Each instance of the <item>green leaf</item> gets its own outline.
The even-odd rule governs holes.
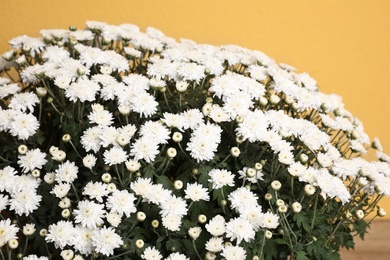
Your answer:
[[[299,260],[310,260],[310,257],[309,259],[304,251],[299,251],[296,256],[296,259]]]
[[[302,228],[307,232],[309,231],[311,227],[310,226],[310,221],[308,217],[302,213],[298,213],[294,214],[293,218],[296,222],[298,227],[301,228]]]

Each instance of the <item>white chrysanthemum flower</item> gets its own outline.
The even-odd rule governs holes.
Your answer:
[[[102,110],[104,111],[95,111],[91,112],[88,116],[90,123],[94,123],[100,126],[110,126],[113,122],[113,117],[112,113],[106,110]]]
[[[171,128],[173,128],[182,129],[184,125],[184,117],[180,114],[174,114],[166,112],[164,112],[163,117],[161,120],[165,123],[165,125]]]
[[[149,190],[144,194],[143,199],[147,201],[148,202],[156,204],[160,206],[162,203],[166,203],[166,202],[171,196],[171,191],[168,190],[163,188],[162,184],[155,184],[152,189]]]
[[[17,234],[19,230],[19,229],[15,224],[11,224],[11,220],[9,219],[5,219],[7,220],[0,220],[0,247],[3,247],[9,240],[13,239],[17,239]]]
[[[37,194],[35,190],[30,188],[26,188],[26,189],[19,191],[20,192],[11,193],[11,197],[9,201],[10,206],[10,210],[14,210],[13,211],[20,216],[25,214],[27,216],[39,207],[42,197],[42,196]]]
[[[101,147],[101,144],[102,140],[100,136],[103,134],[103,130],[99,126],[96,126],[86,129],[81,137],[80,141],[82,146],[86,151],[90,151],[91,150],[97,153]]]
[[[15,84],[6,84],[4,85],[0,84],[0,98],[2,99],[7,97],[11,95],[13,95],[19,92],[20,90],[20,86],[18,84],[14,83]],[[5,78],[0,78],[0,82],[3,79]]]
[[[87,154],[83,159],[83,165],[88,168],[91,169],[96,165],[97,158],[92,154]]]
[[[73,245],[75,237],[74,229],[73,224],[69,221],[65,221],[61,220],[57,222],[57,223],[49,225],[47,234],[45,237],[46,242],[53,242],[55,247],[58,248],[62,249],[66,246],[69,245]]]
[[[206,242],[205,246],[206,250],[210,251],[211,252],[216,253],[222,251],[223,247],[223,242],[224,242],[222,237],[212,237]]]
[[[292,152],[288,150],[285,150],[281,151],[278,155],[278,159],[280,163],[288,165],[292,164],[294,161],[294,156]]]
[[[181,216],[174,214],[168,214],[162,217],[162,223],[165,228],[171,231],[178,231],[180,230],[181,222]]]
[[[135,157],[133,159],[138,161],[142,159],[149,163],[149,162],[154,161],[155,157],[159,154],[158,143],[157,143],[149,138],[145,137],[142,137],[138,139],[131,145],[130,155]]]
[[[246,259],[247,255],[245,249],[237,245],[238,246],[225,246],[222,251],[221,255],[225,257],[226,259],[227,260],[241,260]]]
[[[183,198],[172,195],[173,196],[171,196],[161,203],[160,207],[161,209],[160,214],[163,216],[172,215],[172,214],[180,216],[182,216],[186,215],[188,210],[186,202]]]
[[[176,252],[177,253],[172,253],[165,259],[168,260],[189,260],[189,258],[188,258],[183,254],[178,253]]]
[[[56,175],[55,176],[55,180],[58,182],[73,183],[73,182],[78,176],[78,171],[79,169],[74,162],[67,161],[59,165],[58,169],[55,171]]]
[[[354,151],[358,152],[362,154],[366,154],[367,152],[367,151],[362,144],[362,143],[356,140],[351,140],[350,143],[350,148]]]
[[[75,102],[79,100],[82,102],[88,101],[93,102],[91,101],[95,101],[95,97],[100,88],[99,84],[93,81],[83,79],[76,82],[71,83],[68,88],[66,88],[65,92],[65,96],[71,101]]]
[[[326,168],[331,166],[333,162],[331,158],[325,154],[320,152],[320,153],[317,154],[317,160],[320,165],[325,168]]]
[[[186,199],[190,199],[193,201],[197,201],[202,200],[209,201],[210,197],[208,193],[208,189],[205,188],[200,184],[195,183],[191,184],[189,183],[186,188],[185,191],[185,197]]]
[[[270,212],[267,212],[263,214],[262,227],[266,229],[276,229],[279,225],[279,217],[276,215]]]
[[[78,202],[78,208],[73,211],[73,212],[75,216],[74,220],[76,223],[80,223],[83,227],[86,227],[92,229],[96,228],[96,227],[101,225],[104,223],[103,219],[105,214],[104,205],[95,203],[91,201],[85,200]]]
[[[234,185],[234,176],[231,172],[224,169],[213,169],[208,173],[211,178],[210,180],[209,178],[209,182],[212,182],[213,189],[217,189],[221,188],[225,186],[229,186],[233,187]]]
[[[255,170],[254,168],[244,167],[243,169],[238,171],[239,177],[241,179],[246,180],[244,181],[249,181],[252,183],[256,183],[260,180],[264,180],[263,177],[264,175],[262,171],[260,170]]]
[[[94,247],[92,244],[92,237],[93,235],[96,231],[96,229],[88,229],[88,228],[77,225],[73,228],[74,236],[72,243],[73,248],[80,253],[88,256],[89,255],[93,253]]]
[[[66,196],[67,196],[68,192],[69,192],[71,187],[69,183],[60,183],[56,185],[55,185],[50,193],[55,195],[58,198],[62,198]]]
[[[298,177],[304,174],[305,170],[306,170],[306,166],[305,166],[299,162],[293,162],[293,163],[289,165],[288,170],[291,176]]]
[[[147,247],[143,252],[141,256],[142,259],[147,260],[161,260],[162,258],[162,256],[160,252],[153,246],[154,247]]]
[[[92,244],[95,248],[95,251],[102,254],[106,256],[109,256],[114,254],[114,249],[119,248],[122,244],[123,246],[123,241],[121,237],[117,234],[116,234],[114,229],[111,227],[104,227],[100,229],[93,233],[92,238]]]
[[[39,123],[37,119],[34,115],[20,112],[16,113],[15,113],[13,118],[9,126],[9,130],[12,136],[15,136],[22,140],[26,140],[30,137],[34,135],[39,127]]]
[[[139,178],[135,181],[131,182],[130,187],[136,195],[141,196],[143,197],[148,191],[153,190],[153,187],[152,180],[148,178]]]
[[[245,187],[240,187],[235,190],[228,195],[228,199],[231,203],[231,208],[236,210],[236,211],[240,213],[245,210],[254,207],[258,206],[257,200],[258,198],[256,194],[255,194]]]
[[[226,223],[226,237],[230,238],[230,242],[231,241],[237,240],[237,244],[240,244],[242,240],[249,242],[253,240],[255,236],[256,233],[251,224],[249,221],[243,218],[239,217],[240,218],[234,218],[230,220],[230,221]]]
[[[115,190],[107,199],[106,206],[108,209],[121,215],[122,217],[123,213],[126,217],[130,217],[130,214],[136,212],[137,210],[135,207],[134,201],[136,200],[135,196],[131,193],[130,193],[126,190]]]
[[[7,195],[0,194],[0,212],[4,210],[5,210],[9,203],[9,199]]]
[[[168,142],[166,141],[170,139],[170,133],[169,129],[165,128],[167,127],[160,122],[146,121],[140,128],[139,134],[144,138],[146,138],[150,139],[156,143],[159,144],[165,144]]]
[[[111,166],[112,165],[120,164],[126,161],[128,157],[128,155],[122,148],[114,147],[109,150],[106,150],[103,155],[105,163]]]
[[[93,199],[96,199],[98,202],[103,203],[103,197],[107,196],[109,193],[109,191],[107,189],[107,184],[100,182],[93,182],[91,181],[86,184],[82,193],[84,195],[86,195]]]
[[[18,93],[13,96],[8,106],[9,108],[23,112],[29,111],[32,112],[34,111],[34,107],[38,102],[39,104],[39,100],[36,94],[32,92],[26,92],[24,93]]]
[[[316,178],[316,182],[320,189],[321,189],[321,193],[325,200],[326,196],[328,196],[331,198],[337,197],[344,204],[350,200],[351,196],[343,182],[338,178],[334,176],[331,175],[326,169],[322,168],[323,169],[320,169],[315,177]]]
[[[159,104],[155,99],[153,96],[146,92],[141,92],[134,95],[131,99],[131,107],[133,111],[139,113],[141,117],[146,117],[144,118],[150,117],[156,113],[157,112],[157,108]]]
[[[105,216],[107,220],[107,221],[110,225],[114,227],[118,227],[122,220],[122,216],[120,214],[111,212],[109,214],[108,212]]]
[[[216,237],[220,236],[224,234],[226,230],[226,224],[225,219],[220,215],[218,215],[210,219],[209,223],[205,225],[206,230],[213,236]]]
[[[198,109],[189,109],[182,113],[181,114],[182,117],[184,121],[183,122],[183,127],[186,131],[186,129],[191,129],[193,130],[204,124],[203,115],[203,113]]]
[[[29,256],[25,256],[24,255],[23,260],[49,260],[49,258],[44,256],[39,257],[36,255],[27,255]]]
[[[30,172],[31,171],[35,169],[42,169],[43,165],[45,165],[47,161],[45,158],[46,154],[41,152],[39,148],[35,148],[37,149],[32,149],[28,151],[25,155],[19,155],[18,159],[19,157],[18,163],[22,168],[24,173]]]
[[[224,107],[220,107],[219,105],[213,105],[207,114],[207,116],[211,118],[215,123],[218,123],[230,121],[231,115],[226,111]]]

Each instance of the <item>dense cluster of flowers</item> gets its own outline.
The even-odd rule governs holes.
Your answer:
[[[384,153],[378,138],[371,140],[364,131],[362,123],[348,112],[339,96],[320,92],[314,79],[306,73],[299,73],[291,66],[277,63],[263,53],[232,45],[214,46],[183,39],[178,42],[152,27],[142,33],[137,26],[129,24],[114,26],[102,22],[88,21],[85,30],[69,29],[41,30],[42,38],[21,36],[8,41],[13,49],[0,56],[0,192],[0,259],[7,259],[167,259],[171,260],[192,259],[337,259],[340,247],[353,248],[353,236],[357,234],[363,237],[369,224],[368,216],[385,216],[385,211],[376,205],[382,197],[390,195],[390,157]],[[371,148],[376,151],[377,161],[368,161],[361,157]]]

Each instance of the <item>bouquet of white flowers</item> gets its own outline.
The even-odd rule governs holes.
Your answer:
[[[88,21],[85,31],[71,27],[67,30],[42,30],[42,38],[20,36],[9,41],[12,49],[0,57],[0,212],[0,259],[146,259],[210,259],[338,259],[340,247],[353,248],[355,234],[363,238],[371,221],[366,216],[385,216],[385,211],[377,206],[381,197],[390,195],[390,157],[385,154],[378,139],[369,140],[361,122],[346,110],[339,95],[319,93],[316,81],[306,73],[299,73],[291,66],[277,63],[263,53],[231,45],[217,47],[188,40],[175,41],[153,27],[141,32],[137,26],[129,24],[114,26],[100,22]],[[362,157],[370,147],[375,149],[378,160],[369,162]]]

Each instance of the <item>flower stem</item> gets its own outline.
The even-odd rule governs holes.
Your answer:
[[[195,244],[195,240],[192,240],[193,247],[196,254],[199,260],[202,260],[202,258],[199,253],[197,249]]]

